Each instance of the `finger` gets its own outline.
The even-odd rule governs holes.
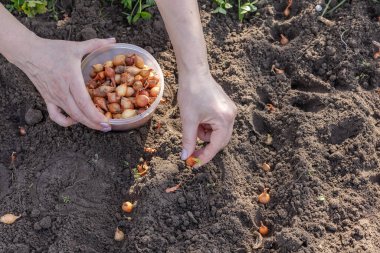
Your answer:
[[[77,123],[77,122],[70,117],[68,117],[64,116],[59,108],[55,105],[51,103],[46,103],[50,119],[59,125],[65,127],[67,127]]]
[[[198,138],[205,142],[210,142],[210,139],[212,131],[211,127],[208,127],[204,125],[200,125],[198,128],[198,132],[197,134]]]
[[[116,40],[115,38],[110,38],[106,39],[93,39],[81,42],[78,43],[78,47],[79,51],[78,53],[82,56],[91,52],[99,48],[103,47],[107,45],[113,44],[117,41]]]
[[[70,85],[70,92],[75,102],[76,106],[80,110],[87,121],[91,122],[91,125],[98,125],[103,122],[108,122],[108,119],[100,112],[96,108],[89,95],[84,83],[83,77],[80,71],[80,65],[75,68],[78,72],[74,73],[72,82]]]
[[[205,146],[205,147],[201,149],[196,151],[194,154],[200,161],[200,163],[195,165],[196,168],[201,166],[207,163],[212,160],[215,155],[223,148],[227,145],[229,140],[230,140],[232,133],[232,127],[228,127],[230,128],[219,128],[212,131],[210,138],[210,143]]]
[[[78,107],[73,98],[72,97],[68,97],[70,98],[67,98],[67,103],[63,108],[70,116],[71,117],[75,120],[90,128],[98,130],[105,130],[100,123],[95,123],[89,120]]]
[[[194,152],[196,144],[197,134],[198,128],[198,124],[193,122],[183,122],[182,124],[183,128],[182,133],[182,145],[181,160],[185,160]]]

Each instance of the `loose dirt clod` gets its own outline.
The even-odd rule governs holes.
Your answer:
[[[165,191],[167,193],[175,192],[176,191],[180,188],[180,184],[178,184],[172,187],[167,188]]]
[[[321,16],[318,16],[318,20],[326,25],[326,26],[331,27],[335,25],[335,22]]]

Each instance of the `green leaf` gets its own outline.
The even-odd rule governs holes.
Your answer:
[[[132,8],[132,0],[121,0],[121,2],[124,8],[128,9],[126,10],[131,10]]]
[[[251,10],[251,6],[247,5],[243,5],[242,7],[241,5],[241,10],[243,10],[247,12],[250,12]]]
[[[137,13],[133,18],[132,20],[132,24],[134,24],[139,20],[141,15],[139,14],[141,13]]]
[[[224,7],[225,9],[229,9],[233,7],[230,3],[225,3]]]
[[[127,17],[128,24],[131,25],[132,23],[132,15],[128,14]]]
[[[154,6],[156,4],[154,0],[146,0],[146,4],[152,6]]]
[[[211,12],[214,13],[220,13],[226,15],[226,10],[221,7],[217,7],[216,9]]]
[[[144,20],[148,20],[151,19],[152,16],[151,13],[143,11],[139,14],[141,14],[141,16]]]

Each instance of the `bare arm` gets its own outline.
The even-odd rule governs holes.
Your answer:
[[[179,75],[179,89],[178,98],[181,115],[183,138],[183,150],[180,158],[185,159],[194,153],[201,161],[201,165],[210,161],[217,153],[221,149],[228,144],[232,133],[234,120],[237,110],[235,105],[211,76],[207,59],[207,51],[200,18],[197,2],[196,0],[188,0],[184,1],[176,0],[156,0],[157,4],[166,26],[168,33],[173,45],[176,56]],[[194,152],[197,137],[209,143],[206,147]]]
[[[44,99],[51,119],[60,125],[66,127],[76,123],[80,122],[91,128],[106,131],[111,130],[104,115],[97,111],[90,98],[86,90],[80,66],[83,55],[109,43],[114,43],[115,39],[105,40],[96,39],[83,42],[74,42],[44,39],[39,37],[25,27],[15,18],[0,3],[0,53],[22,70],[29,78],[33,83]],[[68,118],[63,114],[61,110],[65,111],[69,116]]]

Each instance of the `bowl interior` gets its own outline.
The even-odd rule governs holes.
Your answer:
[[[132,129],[141,125],[138,124],[140,121],[143,125],[147,120],[144,118],[150,117],[154,111],[157,107],[163,95],[164,85],[164,79],[162,71],[158,63],[155,59],[150,53],[143,49],[139,47],[134,45],[121,43],[117,43],[100,48],[94,51],[88,55],[84,58],[81,65],[83,77],[86,83],[90,78],[90,73],[94,64],[102,63],[102,65],[105,61],[112,60],[115,55],[122,54],[132,54],[134,53],[142,57],[144,60],[145,65],[150,67],[159,75],[160,81],[160,90],[159,94],[156,99],[150,107],[144,112],[134,117],[126,119],[111,119],[109,124],[117,126],[130,125]]]

